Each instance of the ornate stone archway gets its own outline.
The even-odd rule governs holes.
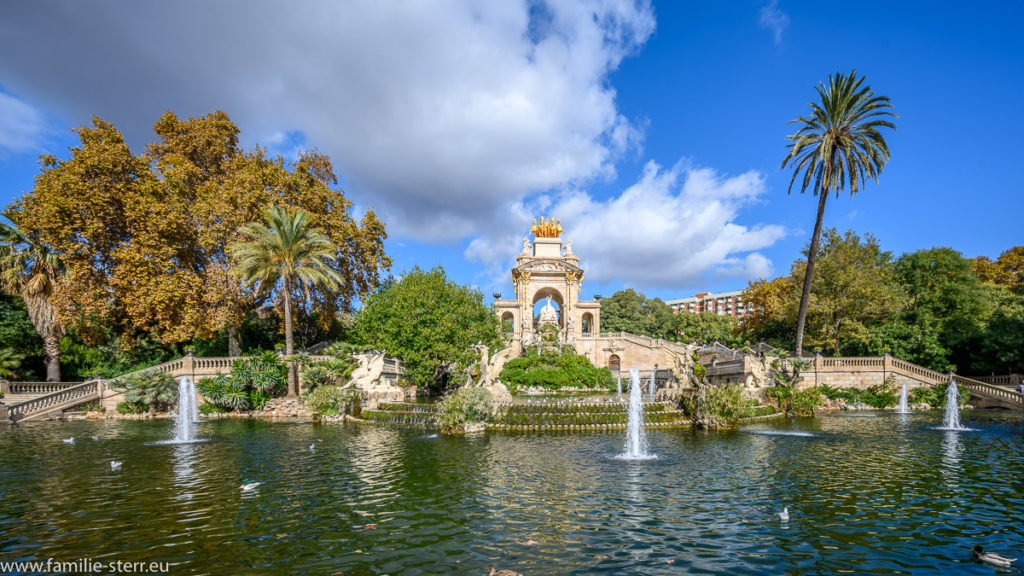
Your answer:
[[[520,355],[523,345],[531,342],[537,337],[533,319],[533,309],[536,302],[549,296],[558,304],[561,311],[559,322],[562,341],[575,345],[583,336],[583,315],[588,314],[590,334],[599,334],[600,304],[595,301],[580,301],[579,297],[583,278],[583,271],[579,266],[579,258],[573,253],[571,239],[563,245],[561,235],[563,231],[559,221],[542,218],[539,225],[536,221],[530,231],[535,235],[532,246],[528,237],[523,237],[523,250],[517,257],[512,273],[516,300],[497,300],[494,306],[500,320],[511,314],[514,324],[512,339],[513,355]]]

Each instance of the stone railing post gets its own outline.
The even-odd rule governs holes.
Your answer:
[[[196,367],[196,359],[192,351],[190,349],[182,359],[183,363],[179,374],[172,374],[172,376],[182,376],[187,375],[194,380],[194,376]]]
[[[7,379],[0,378],[0,394],[5,396],[10,394],[10,383]]]
[[[8,408],[6,404],[0,403],[0,423],[10,423]]]
[[[824,359],[821,354],[821,349],[815,349],[814,356],[815,385],[816,389],[820,384],[820,377],[819,373],[824,367]]]

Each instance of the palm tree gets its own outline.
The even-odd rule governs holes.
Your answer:
[[[22,298],[35,329],[43,340],[46,368],[48,381],[59,381],[61,377],[59,360],[60,340],[65,331],[51,300],[55,287],[63,271],[59,258],[44,245],[31,239],[14,225],[0,222],[0,289]]]
[[[260,290],[273,291],[281,284],[279,292],[284,304],[285,319],[286,355],[290,357],[293,353],[292,298],[293,291],[301,286],[309,302],[309,289],[315,286],[326,289],[335,289],[343,281],[340,275],[331,265],[339,250],[328,237],[309,227],[309,214],[302,210],[297,210],[293,213],[283,206],[273,206],[264,211],[268,225],[255,222],[244,225],[238,231],[249,239],[229,245],[229,251],[235,263],[233,271],[246,284]],[[288,385],[289,398],[297,395],[297,380],[292,366],[289,370]]]
[[[816,88],[822,104],[811,102],[811,115],[790,121],[801,126],[796,133],[787,137],[789,151],[782,163],[782,168],[792,165],[794,170],[789,187],[790,193],[799,173],[803,172],[801,194],[810,186],[813,193],[819,196],[817,215],[807,259],[807,264],[797,322],[795,347],[797,356],[802,356],[803,335],[811,286],[827,196],[830,191],[838,192],[848,186],[851,196],[859,191],[868,178],[873,178],[877,185],[878,177],[890,156],[888,146],[879,128],[896,128],[886,117],[896,118],[888,97],[875,95],[868,86],[862,86],[864,79],[853,70],[848,76],[838,72],[829,76],[828,85],[821,83]]]

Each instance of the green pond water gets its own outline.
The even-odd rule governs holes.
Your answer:
[[[972,561],[968,547],[975,544],[1012,556],[1024,555],[1024,420],[1016,414],[963,413],[966,432],[939,432],[940,412],[899,415],[887,413],[847,414],[756,424],[732,432],[648,431],[650,449],[659,459],[634,463],[617,459],[625,433],[537,434],[492,433],[452,439],[426,432],[357,425],[218,420],[198,424],[202,444],[153,445],[171,436],[171,421],[47,422],[0,428],[0,560],[168,561],[171,574],[485,574],[490,566],[513,569],[528,576],[563,574],[995,574],[997,569]],[[792,519],[783,524],[776,513],[788,505]],[[263,483],[250,493],[239,489],[243,483]],[[111,470],[110,460],[124,461],[120,470]]]

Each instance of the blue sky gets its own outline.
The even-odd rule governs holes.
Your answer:
[[[1024,3],[862,2],[597,2],[566,0],[543,3],[420,2],[403,5],[306,1],[288,9],[283,3],[199,2],[144,4],[112,1],[4,3],[0,10],[0,203],[6,205],[32,186],[39,153],[63,155],[75,141],[70,131],[94,114],[117,124],[137,151],[151,138],[151,125],[166,108],[186,117],[223,109],[240,125],[245,145],[262,144],[286,156],[303,147],[317,147],[332,156],[348,196],[382,214],[392,234],[387,244],[397,273],[412,266],[444,265],[455,280],[510,294],[509,268],[533,217],[559,216],[586,271],[584,297],[630,287],[666,299],[741,288],[751,279],[784,273],[808,239],[816,210],[813,196],[786,193],[790,173],[779,169],[791,120],[804,113],[817,85],[831,73],[856,69],[878,93],[889,96],[899,117],[889,139],[893,157],[876,184],[854,197],[830,198],[825,224],[877,236],[885,249],[898,253],[940,245],[991,258],[1021,241],[1024,194],[1015,170],[1024,154],[1024,35]]]

